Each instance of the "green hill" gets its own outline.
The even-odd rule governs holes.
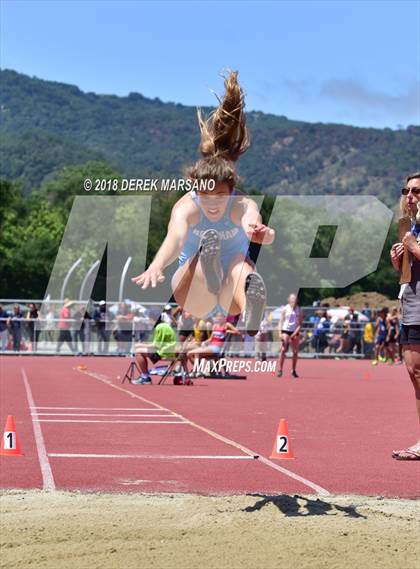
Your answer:
[[[181,176],[183,166],[196,159],[199,139],[195,108],[148,98],[136,93],[123,97],[83,92],[75,86],[32,78],[9,69],[0,72],[0,122],[1,177],[12,180],[21,179],[25,193],[39,186],[64,166],[83,163],[89,160],[103,160],[127,177],[156,176]],[[405,174],[419,169],[420,143],[420,127],[412,126],[404,130],[358,128],[334,124],[310,124],[259,112],[249,112],[247,117],[252,139],[251,149],[240,160],[239,168],[246,188],[253,188],[263,193],[280,194],[359,193],[376,195],[392,207],[397,202],[399,189]]]

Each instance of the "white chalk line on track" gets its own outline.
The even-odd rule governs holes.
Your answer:
[[[43,407],[39,406],[37,407],[31,407],[31,411],[33,409],[37,410],[41,409],[48,410],[72,410],[95,411],[151,411],[149,412],[156,411],[160,410],[155,408],[150,407],[146,408],[133,408],[129,407],[121,408],[104,408],[82,407]]]
[[[53,491],[56,487],[51,467],[49,462],[41,427],[36,417],[32,412],[32,422],[40,466],[43,482],[43,489]],[[28,378],[25,370],[21,367],[21,371],[25,387],[28,403],[31,409],[35,409],[35,406]]]
[[[301,476],[285,468],[280,466],[268,459],[242,445],[192,421],[180,414],[130,391],[120,386],[113,383],[111,378],[107,376],[86,370],[81,370],[74,368],[79,372],[94,378],[117,390],[121,391],[129,395],[130,397],[138,399],[149,405],[151,405],[160,410],[170,412],[184,421],[193,427],[226,444],[240,450],[245,454],[257,459],[267,466],[295,480],[312,489],[318,494],[322,496],[329,496],[330,492],[324,488]]]
[[[43,416],[68,417],[68,416],[79,417],[173,417],[173,414],[169,413],[161,414],[136,414],[132,413],[128,414],[124,414],[116,413],[118,414],[111,413],[113,414],[88,413],[36,413],[37,417]]]
[[[88,454],[66,453],[49,453],[48,456],[62,458],[99,458],[122,459],[133,459],[166,460],[174,460],[183,459],[187,460],[202,459],[229,460],[253,460],[254,457],[246,455],[247,456],[241,455],[155,455],[151,454],[129,455],[105,454]]]
[[[189,424],[187,421],[151,421],[133,420],[129,421],[123,420],[88,420],[66,419],[38,419],[33,418],[33,421],[39,423],[93,423],[132,424]]]

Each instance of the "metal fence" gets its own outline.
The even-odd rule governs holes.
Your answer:
[[[147,317],[135,316],[128,321],[119,322],[114,318],[97,321],[91,318],[78,319],[72,318],[64,320],[54,317],[43,319],[31,319],[16,316],[0,319],[0,350],[3,354],[40,355],[82,355],[125,356],[133,353],[136,342],[150,342],[152,338],[153,321],[147,322]],[[372,356],[373,343],[367,344],[364,340],[364,323],[353,323],[350,330],[344,334],[340,323],[327,329],[317,329],[313,322],[305,320],[301,329],[299,351],[301,357],[326,358],[363,358]],[[277,322],[271,322],[265,332],[254,337],[248,336],[239,323],[238,327],[242,332],[241,336],[228,335],[225,347],[226,355],[241,357],[277,357],[280,349],[279,331]],[[154,314],[160,314],[161,307],[153,306]]]

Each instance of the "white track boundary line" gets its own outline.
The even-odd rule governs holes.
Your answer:
[[[33,418],[33,421],[39,423],[91,423],[124,424],[181,424],[188,424],[188,421],[150,421],[134,420],[130,421],[122,420],[88,420],[66,419],[38,419]]]
[[[151,454],[129,455],[105,454],[93,454],[61,453],[49,453],[48,456],[62,458],[100,458],[123,459],[140,459],[161,460],[186,459],[184,460],[195,459],[238,460],[253,460],[255,457],[239,455],[155,455]]]
[[[46,450],[43,434],[35,413],[35,417],[32,413],[32,422],[39,461],[43,482],[43,489],[52,491],[56,489],[56,486]],[[34,408],[34,402],[26,371],[21,367],[21,371],[25,387],[28,403],[30,408]]]
[[[39,417],[41,416],[45,417],[46,416],[54,416],[65,417],[69,416],[82,417],[173,417],[173,414],[142,414],[119,414],[121,413],[114,414],[86,413],[35,413],[35,415]]]
[[[172,413],[190,425],[214,438],[223,442],[240,450],[245,454],[257,459],[264,464],[269,467],[280,472],[312,489],[318,494],[322,496],[329,496],[330,492],[322,487],[307,479],[277,464],[242,445],[192,421],[182,415],[143,397],[124,388],[119,385],[112,383],[112,379],[102,374],[97,374],[93,372],[77,370],[98,380],[113,388],[128,394],[130,397],[138,399],[163,411],[167,411]]]
[[[152,411],[158,411],[158,409],[152,407],[150,408],[133,408],[129,407],[121,408],[104,408],[82,407],[47,407],[35,406],[30,408],[33,409],[38,410],[42,409],[47,410],[71,410],[94,411]]]

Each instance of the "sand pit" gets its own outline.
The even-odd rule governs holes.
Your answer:
[[[401,567],[405,569],[418,569],[420,562],[418,534],[420,527],[420,510],[418,502],[353,496],[332,496],[321,500],[313,496],[275,496],[252,495],[210,497],[193,495],[87,494],[64,492],[47,493],[40,491],[10,491],[1,493],[1,568],[74,569],[139,569],[218,569],[293,568],[330,569],[355,567],[382,569]]]

